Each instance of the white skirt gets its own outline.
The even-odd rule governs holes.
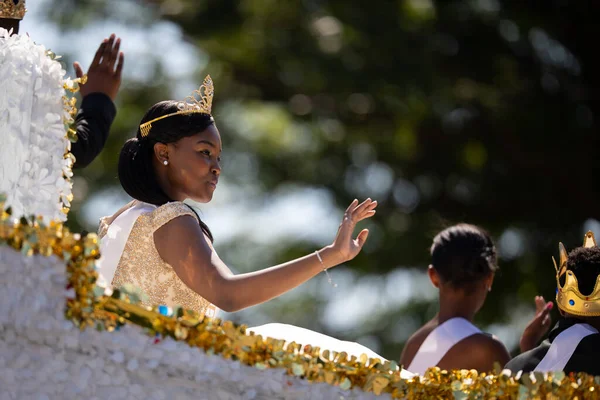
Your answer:
[[[366,354],[370,358],[378,358],[383,362],[388,360],[368,348],[355,342],[343,341],[320,333],[296,326],[278,323],[271,323],[246,329],[258,335],[286,341],[287,342],[294,342],[303,345],[310,345],[314,347],[318,347],[322,350],[327,350],[339,352],[345,352],[350,356],[356,356],[358,359],[362,354]]]

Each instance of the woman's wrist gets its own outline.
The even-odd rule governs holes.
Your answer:
[[[327,246],[317,251],[320,257],[320,261],[322,261],[322,265],[321,265],[323,269],[328,269],[335,266],[340,264],[346,261],[342,256],[340,252],[331,246]]]
[[[536,342],[528,337],[523,337],[523,335],[520,341],[520,348],[521,352],[525,352],[530,350],[534,348],[536,346]]]

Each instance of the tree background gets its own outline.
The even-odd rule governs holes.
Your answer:
[[[240,272],[260,268],[311,252],[332,240],[342,211],[352,199],[370,197],[379,201],[377,216],[364,225],[372,231],[364,251],[349,264],[332,269],[335,289],[321,276],[274,301],[224,317],[252,325],[273,321],[291,323],[363,343],[388,358],[397,360],[407,336],[435,314],[437,297],[425,274],[431,238],[445,225],[463,221],[481,225],[493,233],[499,250],[501,271],[476,322],[499,337],[516,353],[521,330],[533,314],[533,297],[538,293],[551,300],[556,287],[551,259],[560,240],[570,249],[581,244],[585,229],[600,233],[597,206],[600,202],[597,161],[598,73],[592,44],[600,29],[593,17],[600,9],[595,1],[405,0],[370,2],[331,0],[202,0],[42,0],[31,5],[21,29],[62,56],[72,76],[71,60],[78,59],[87,67],[101,39],[113,32],[122,37],[126,60],[124,81],[117,102],[118,114],[104,152],[88,169],[76,172],[74,205],[68,223],[72,229],[95,231],[98,217],[115,211],[128,200],[116,180],[117,153],[149,106],[166,98],[184,98],[209,73],[215,82],[214,114],[224,141],[224,177],[213,202],[205,207],[205,218],[216,237],[216,248],[222,258]]]

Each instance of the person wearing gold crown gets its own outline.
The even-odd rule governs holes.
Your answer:
[[[209,228],[200,218],[195,208],[198,204],[210,202],[218,185],[221,172],[222,141],[211,112],[214,89],[211,78],[207,77],[200,89],[184,101],[162,101],[151,107],[141,120],[136,136],[126,142],[121,150],[118,167],[118,177],[123,188],[134,200],[111,217],[101,219],[99,232],[102,258],[99,262],[100,283],[109,287],[118,288],[128,284],[140,289],[147,297],[141,304],[152,305],[180,306],[213,317],[217,309],[233,312],[268,301],[298,286],[330,268],[352,259],[360,252],[368,236],[368,230],[362,230],[355,239],[352,235],[357,223],[374,215],[377,202],[370,199],[361,202],[354,200],[348,207],[332,244],[303,257],[278,265],[244,274],[233,274],[217,254],[213,246],[213,237]],[[280,324],[267,324],[250,330],[265,336],[294,341],[357,355],[365,354],[374,358],[384,359],[367,348],[356,343],[346,342],[295,326]]]
[[[110,127],[116,115],[116,109],[113,102],[119,90],[124,59],[123,53],[119,52],[120,40],[113,34],[101,43],[86,76],[79,87],[83,99],[75,120],[77,140],[71,147],[71,152],[75,157],[74,168],[83,168],[90,164],[102,150],[108,137]],[[26,14],[26,0],[0,0],[0,40],[8,40],[10,33],[18,35],[20,22]],[[79,63],[75,61],[74,66],[77,78],[83,78],[84,74]],[[0,70],[13,67],[0,61]]]
[[[590,231],[585,234],[583,246],[572,250],[568,255],[562,243],[559,244],[560,266],[554,261],[557,283],[556,302],[562,316],[549,334],[548,338],[537,347],[516,357],[506,364],[506,368],[514,372],[520,371],[527,372],[533,371],[546,372],[554,371],[575,372],[583,372],[596,376],[600,375],[600,249],[597,245],[593,233]]]
[[[446,370],[467,369],[475,369],[481,372],[487,372],[492,370],[496,362],[503,365],[511,358],[503,343],[491,335],[481,331],[473,322],[474,317],[484,304],[487,294],[491,289],[495,273],[498,268],[495,246],[490,235],[478,226],[463,223],[446,228],[435,236],[431,248],[431,264],[428,269],[428,274],[433,285],[439,289],[439,311],[436,316],[422,327],[410,337],[401,354],[400,363],[413,373],[424,374],[427,369],[436,366]],[[536,315],[531,321],[521,337],[521,350],[525,351],[534,347],[550,327],[549,312],[553,303],[547,303],[539,295],[536,299]]]

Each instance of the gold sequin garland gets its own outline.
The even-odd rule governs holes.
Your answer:
[[[83,236],[70,233],[67,228],[57,223],[43,225],[40,219],[35,218],[15,220],[4,207],[5,197],[0,196],[0,245],[11,247],[28,256],[35,254],[47,256],[55,255],[66,262],[69,287],[74,290],[74,295],[67,299],[65,316],[82,329],[93,327],[99,330],[115,331],[128,322],[145,328],[148,334],[171,338],[202,349],[210,354],[216,354],[259,369],[284,368],[289,375],[303,378],[312,382],[323,382],[346,389],[357,388],[377,394],[388,393],[395,399],[449,398],[542,399],[596,399],[600,388],[600,378],[585,374],[543,373],[512,375],[497,368],[494,375],[464,370],[447,372],[436,368],[429,369],[424,376],[407,379],[401,379],[399,367],[393,362],[361,358],[299,344],[247,334],[245,326],[239,326],[227,321],[205,317],[190,311],[175,309],[172,316],[162,315],[157,307],[151,308],[136,305],[136,290],[116,290],[111,297],[103,295],[103,290],[95,286],[97,275],[94,261],[99,258],[98,238],[94,233]]]

